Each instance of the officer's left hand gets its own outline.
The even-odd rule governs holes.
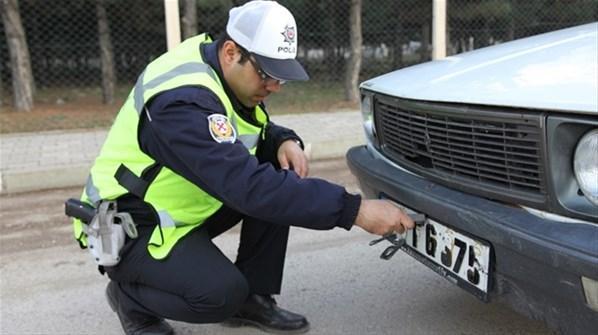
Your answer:
[[[281,168],[286,170],[291,169],[297,173],[302,178],[308,176],[308,162],[307,157],[299,145],[295,140],[287,140],[282,143],[279,148],[277,153],[277,157],[280,164]]]

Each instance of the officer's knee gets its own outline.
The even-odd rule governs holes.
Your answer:
[[[218,279],[218,285],[214,286],[208,293],[194,299],[189,299],[188,302],[196,313],[198,318],[197,322],[205,323],[206,322],[212,323],[221,322],[229,318],[235,314],[246,300],[249,293],[249,287],[245,278],[239,272],[238,276],[234,276],[224,279]]]

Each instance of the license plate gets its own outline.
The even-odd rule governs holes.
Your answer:
[[[490,264],[490,244],[469,236],[432,219],[426,219],[424,223],[407,232],[405,237],[406,243],[402,250],[449,280],[485,301],[489,300],[488,295]],[[399,205],[409,213],[415,213],[414,211]]]

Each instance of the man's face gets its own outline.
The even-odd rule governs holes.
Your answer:
[[[235,50],[231,51],[227,46],[228,40],[223,47],[223,57],[225,57],[222,66],[225,79],[239,101],[246,107],[254,107],[264,100],[269,94],[277,92],[281,89],[281,82],[269,78],[263,79],[259,68],[253,59],[240,63],[241,55],[240,49],[233,43]]]

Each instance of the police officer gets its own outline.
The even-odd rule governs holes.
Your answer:
[[[189,39],[150,63],[139,77],[127,100],[121,109],[93,166],[82,199],[95,206],[105,200],[116,200],[118,211],[130,213],[137,225],[138,237],[127,241],[120,253],[121,259],[118,265],[104,268],[111,280],[106,289],[107,300],[118,316],[126,334],[172,334],[173,330],[164,318],[194,323],[212,323],[226,321],[231,325],[254,325],[267,331],[284,332],[303,332],[309,329],[306,317],[280,308],[272,296],[280,293],[289,226],[324,230],[339,227],[349,230],[354,225],[379,235],[413,228],[413,221],[394,205],[382,200],[362,200],[360,196],[347,193],[344,188],[320,179],[308,178],[308,166],[300,138],[293,131],[270,122],[263,102],[267,96],[280,90],[286,80],[308,80],[308,75],[295,59],[297,51],[297,31],[294,18],[288,10],[274,1],[253,1],[230,10],[225,36],[216,41],[204,34]],[[210,240],[241,221],[242,225],[237,260],[232,264]],[[75,236],[85,247],[86,236],[80,223],[75,222]]]

